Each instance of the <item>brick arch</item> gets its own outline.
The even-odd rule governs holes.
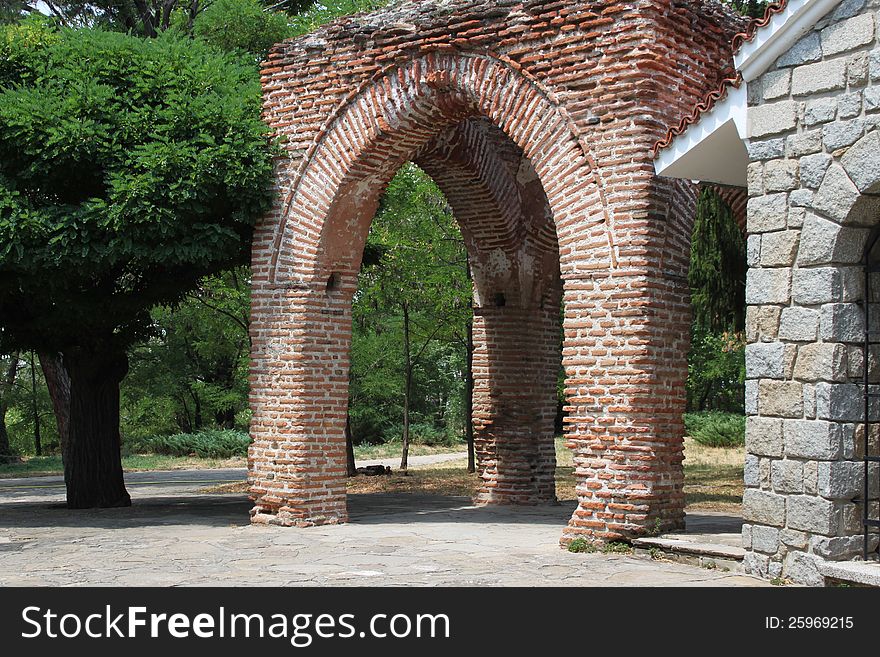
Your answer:
[[[508,135],[533,164],[554,213],[562,241],[578,221],[577,231],[598,226],[599,238],[606,248],[609,268],[615,266],[613,214],[604,201],[603,180],[578,129],[542,85],[501,59],[487,54],[433,52],[407,62],[388,67],[350,94],[328,119],[307,151],[300,169],[292,174],[292,182],[275,235],[270,278],[308,275],[293,263],[319,262],[301,255],[320,248],[320,243],[335,230],[324,225],[328,218],[338,214],[347,196],[382,187],[397,169],[440,131],[474,115],[486,118]],[[358,205],[361,224],[366,223],[378,202],[367,193],[367,202]],[[571,190],[581,191],[572,203]],[[348,255],[356,260],[357,250]]]
[[[347,399],[350,300],[356,287],[363,246],[383,188],[401,165],[412,158],[424,165],[446,192],[469,239],[478,296],[474,325],[474,429],[482,484],[476,498],[481,503],[531,504],[554,501],[556,381],[559,366],[560,254],[555,220],[583,246],[585,227],[602,269],[614,269],[613,243],[595,169],[569,121],[540,86],[491,56],[431,54],[387,70],[353,94],[331,115],[294,178],[275,233],[269,278],[274,286],[295,285],[298,298],[287,313],[297,318],[293,348],[278,356],[296,365],[288,380],[297,432],[311,434],[310,444],[292,441],[279,448],[256,439],[251,454],[255,521],[305,525],[346,520],[341,437]],[[277,459],[279,452],[300,454],[300,460]],[[466,203],[479,203],[482,212],[473,217]],[[507,279],[499,283],[492,271],[509,270]],[[285,481],[281,496],[272,490]],[[571,190],[581,190],[572,203]]]
[[[560,362],[559,350],[561,285],[558,247],[550,206],[529,160],[509,138],[487,121],[470,119],[441,134],[417,154],[415,160],[443,190],[466,237],[475,284],[474,325],[474,438],[481,484],[475,499],[481,503],[507,503],[528,504],[556,501],[554,427],[557,407],[556,386]],[[496,267],[499,256],[510,269],[500,275]],[[496,294],[504,294],[506,302],[502,308],[495,303]]]

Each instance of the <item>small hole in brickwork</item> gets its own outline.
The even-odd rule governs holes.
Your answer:
[[[496,293],[493,300],[496,307],[504,307],[506,304],[506,299],[504,293]]]
[[[338,273],[332,273],[327,281],[326,288],[326,292],[331,292],[339,288],[340,282],[340,277]]]

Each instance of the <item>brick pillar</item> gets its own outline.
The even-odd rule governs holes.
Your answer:
[[[632,226],[630,236],[620,237],[618,268],[610,270],[587,259],[577,271],[562,270],[565,281],[565,307],[563,361],[566,371],[566,443],[574,452],[578,505],[562,537],[563,545],[580,536],[589,540],[628,539],[651,533],[681,528],[684,522],[683,427],[690,321],[689,290],[687,283],[689,240],[695,197],[692,185],[649,180],[638,196],[633,197],[653,210]]]
[[[595,279],[567,282],[564,358],[567,371],[567,445],[573,449],[577,480],[578,506],[562,538],[564,545],[576,538],[612,540],[682,527],[684,517],[682,420],[688,335],[687,312],[667,327],[649,325],[645,320],[652,294],[636,279],[598,274]]]
[[[349,354],[351,335],[351,299],[356,281],[356,276],[335,273],[317,276],[315,280],[274,287],[255,281],[252,308],[253,358],[250,377],[252,390],[251,407],[254,411],[250,429],[254,440],[249,452],[248,475],[254,507],[251,512],[252,522],[303,527],[347,521],[346,500],[346,463],[344,431],[348,404]]]
[[[556,381],[560,365],[559,302],[551,301],[542,308],[524,308],[490,305],[475,309],[474,328],[474,436],[481,486],[474,499],[479,504],[534,504],[556,502],[554,424],[557,407]]]

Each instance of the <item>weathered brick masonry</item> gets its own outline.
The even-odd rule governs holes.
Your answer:
[[[348,394],[351,303],[366,236],[383,189],[403,162],[414,160],[434,178],[446,194],[464,234],[475,273],[475,435],[482,482],[478,502],[531,504],[553,499],[555,382],[559,359],[559,303],[566,301],[561,356],[566,369],[567,439],[576,456],[579,504],[565,533],[565,541],[582,534],[607,539],[680,526],[683,518],[682,431],[689,311],[686,281],[694,190],[689,184],[654,177],[650,149],[665,129],[719,81],[717,62],[731,61],[730,40],[743,21],[711,2],[657,0],[572,2],[455,0],[402,3],[382,12],[338,21],[309,36],[277,45],[262,68],[266,118],[286,149],[277,166],[277,204],[257,229],[253,255],[252,445],[249,461],[254,521],[303,526],[346,521],[344,431]]]

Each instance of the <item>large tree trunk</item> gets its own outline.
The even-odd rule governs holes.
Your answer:
[[[412,363],[410,341],[410,331],[409,312],[408,305],[404,302],[403,310],[404,347],[405,379],[403,418],[402,454],[400,468],[403,473],[406,473],[408,466],[408,458],[410,434],[410,399],[411,393],[412,371],[413,367]]]
[[[62,456],[62,461],[66,463],[68,446],[70,403],[70,380],[67,372],[63,364],[61,353],[40,352],[38,355],[41,367],[52,404],[58,432]]]
[[[120,414],[120,383],[129,369],[125,352],[77,349],[64,354],[64,365],[69,376],[70,388],[70,405],[68,451],[65,467],[65,481],[67,488],[67,506],[73,509],[129,506],[131,501],[124,484],[120,450],[121,444],[119,428]]]
[[[13,455],[9,442],[8,431],[5,419],[9,406],[9,395],[16,378],[19,360],[19,355],[17,352],[10,355],[10,359],[9,364],[0,383],[0,462],[8,461],[12,459]]]

